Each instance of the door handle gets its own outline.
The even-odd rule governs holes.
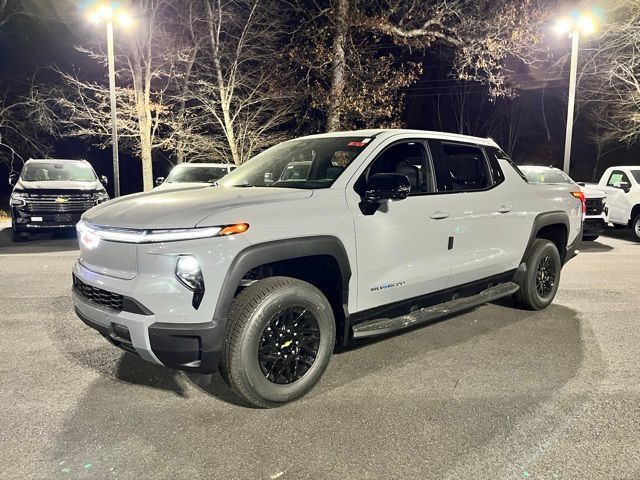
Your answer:
[[[512,207],[507,205],[501,205],[503,206],[499,207],[497,211],[500,213],[509,213],[512,211]]]
[[[439,220],[441,219],[445,219],[449,217],[449,213],[447,212],[440,211],[436,211],[430,214],[430,216],[431,219]]]

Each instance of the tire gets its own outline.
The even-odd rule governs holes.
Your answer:
[[[301,397],[310,391],[319,380],[327,366],[335,344],[335,320],[330,304],[321,291],[307,282],[287,277],[271,277],[252,284],[240,293],[232,303],[230,315],[226,328],[220,367],[221,373],[227,384],[249,403],[260,408],[271,408],[290,402]]]
[[[17,230],[15,230],[12,225],[12,242],[17,243],[18,243],[30,240],[30,236],[28,233],[15,231]]]
[[[518,303],[524,307],[531,310],[540,310],[546,308],[553,300],[557,292],[562,265],[559,253],[556,246],[551,241],[543,239],[535,239],[525,261],[526,265],[526,272],[519,284],[520,288],[515,297]],[[553,278],[549,284],[549,275],[553,272]],[[540,268],[544,268],[544,272],[539,272]],[[544,267],[540,266],[544,263]]]
[[[631,229],[633,236],[633,237],[636,241],[640,242],[640,214],[637,214],[631,223]]]
[[[599,237],[599,235],[583,235],[582,240],[583,241],[594,241],[598,239]]]

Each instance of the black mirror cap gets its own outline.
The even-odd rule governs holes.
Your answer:
[[[13,173],[9,175],[8,181],[11,186],[15,186],[19,177],[20,176],[16,173]]]
[[[165,178],[166,177],[157,177],[155,180],[156,187],[157,186],[161,185],[164,182]]]
[[[102,175],[100,178],[100,182],[105,186],[109,185],[108,184],[108,178],[106,176]]]
[[[364,194],[365,201],[374,202],[384,200],[401,200],[407,198],[411,189],[411,185],[407,176],[401,174],[389,173],[378,173],[370,177],[367,182],[366,190]]]

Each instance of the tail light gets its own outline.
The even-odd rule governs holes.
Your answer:
[[[580,199],[582,207],[582,219],[584,220],[586,216],[586,198],[584,192],[580,191],[576,192],[571,192],[572,195],[576,198]]]

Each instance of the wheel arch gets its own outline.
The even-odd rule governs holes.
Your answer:
[[[632,225],[633,220],[637,217],[636,216],[640,214],[640,203],[635,205],[634,205],[631,210],[629,221],[629,227],[633,226]]]
[[[258,267],[275,264],[281,266],[276,275],[287,275],[286,266],[294,267],[299,271],[301,265],[308,266],[307,271],[314,268],[323,267],[323,273],[332,280],[340,283],[336,287],[336,298],[329,298],[336,315],[336,334],[342,338],[347,312],[349,284],[352,272],[348,256],[342,242],[336,237],[327,235],[278,240],[252,245],[238,253],[227,271],[214,312],[214,319],[227,319],[232,303],[241,285],[241,281],[249,272]],[[293,278],[309,281],[308,275],[300,275],[292,274]],[[314,285],[318,286],[315,281],[310,281]]]
[[[570,230],[570,223],[569,218],[566,212],[558,211],[552,212],[544,212],[538,215],[534,220],[528,244],[521,261],[521,265],[529,254],[535,239],[540,238],[546,239],[554,243],[558,249],[563,264],[565,263],[567,255],[568,237]]]

